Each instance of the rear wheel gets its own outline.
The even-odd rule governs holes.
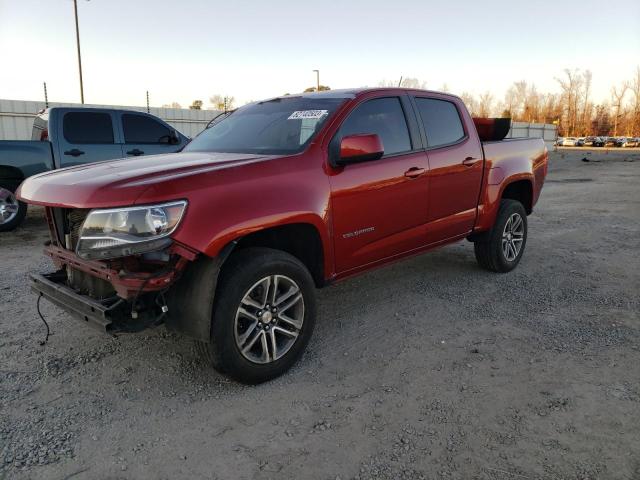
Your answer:
[[[522,257],[525,248],[527,235],[527,217],[525,208],[519,201],[505,198],[501,202],[494,226],[484,237],[475,241],[474,248],[476,259],[481,267],[491,271],[503,273],[513,270],[518,264]]]
[[[210,344],[199,343],[200,348],[216,370],[240,382],[254,384],[270,380],[287,371],[302,354],[311,336],[315,322],[316,310],[314,284],[310,274],[301,262],[287,253],[267,248],[252,248],[240,251],[233,255],[223,267],[214,305]]]
[[[0,184],[0,232],[4,232],[14,230],[22,222],[26,215],[27,209],[27,205],[17,199],[13,190],[10,186],[6,185]]]

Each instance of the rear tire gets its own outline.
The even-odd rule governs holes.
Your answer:
[[[6,232],[11,231],[18,227],[21,224],[25,217],[27,212],[27,204],[20,201],[15,198],[15,189],[11,185],[0,183],[0,232]]]
[[[527,236],[527,217],[525,208],[519,201],[510,199],[502,199],[493,228],[482,238],[475,241],[474,250],[477,262],[483,268],[490,271],[501,273],[509,272],[517,266],[521,259],[525,248]]]
[[[296,258],[284,252],[266,248],[248,248],[233,254],[222,268],[214,302],[210,343],[198,342],[198,349],[217,371],[241,383],[254,384],[265,382],[283,374],[297,361],[304,351],[314,329],[316,313],[315,284],[306,267]]]

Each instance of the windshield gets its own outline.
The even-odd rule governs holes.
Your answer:
[[[214,124],[191,141],[183,151],[196,151],[263,154],[268,155],[292,154],[301,152],[314,137],[329,116],[344,102],[345,98],[284,97],[248,105],[235,111],[219,122]]]

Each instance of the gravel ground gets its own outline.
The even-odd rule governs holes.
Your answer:
[[[44,301],[41,307],[54,332],[47,345],[39,346],[45,332],[27,283],[27,272],[49,269],[40,248],[47,236],[42,211],[33,208],[25,224],[16,232],[0,235],[0,478],[94,479],[99,478],[213,479],[248,478],[363,479],[640,479],[640,154],[636,152],[579,151],[553,153],[549,178],[537,208],[529,220],[529,238],[523,260],[515,271],[501,276],[477,268],[471,245],[465,242],[387,267],[320,291],[318,324],[307,354],[289,374],[262,386],[248,387],[230,382],[203,366],[190,341],[161,329],[113,339],[81,325]]]

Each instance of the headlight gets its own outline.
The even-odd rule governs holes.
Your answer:
[[[133,255],[160,249],[172,242],[168,237],[177,227],[187,206],[187,201],[177,201],[165,204],[117,209],[100,209],[92,210],[85,219],[80,231],[76,252],[81,257],[87,259],[103,259]]]

